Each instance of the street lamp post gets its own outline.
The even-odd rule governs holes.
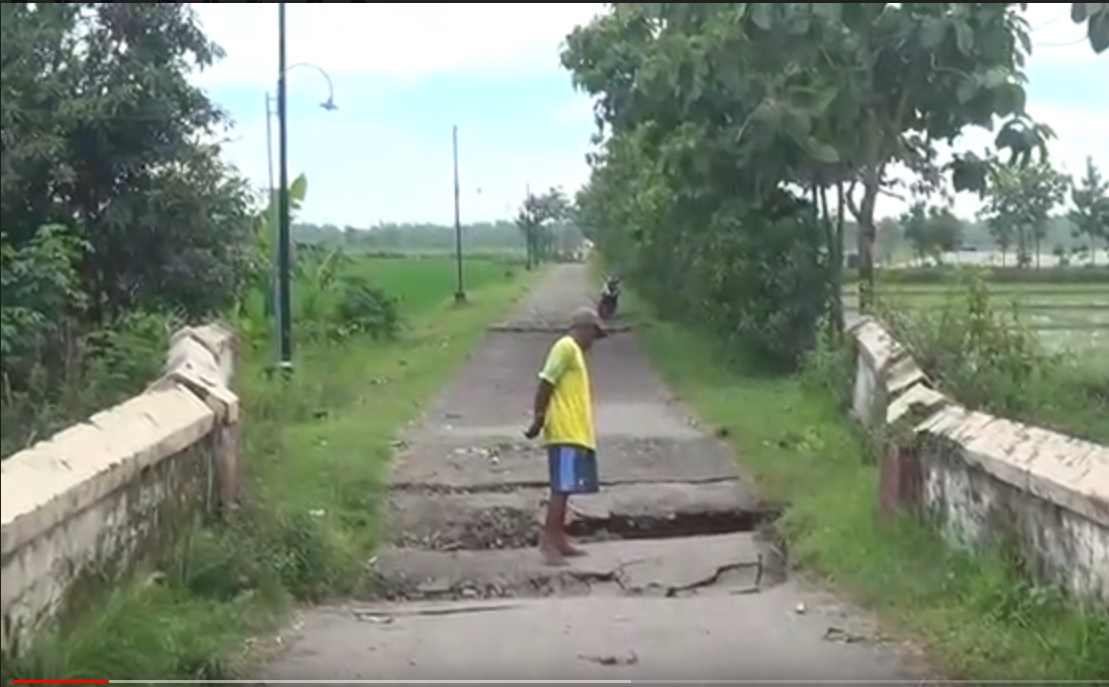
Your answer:
[[[270,226],[276,228],[281,224],[276,201],[277,197],[274,179],[273,158],[273,141],[271,120],[276,114],[276,99],[268,90],[265,95],[268,188],[268,206],[270,214]],[[325,79],[328,90],[327,99],[319,104],[321,108],[328,111],[334,111],[338,109],[334,101],[334,87],[330,76],[323,68],[311,63],[301,62],[286,67],[285,74],[297,68],[304,67],[314,69]],[[276,268],[273,277],[273,292],[266,302],[268,316],[279,310],[278,305],[280,301],[280,275]],[[280,240],[275,240],[273,246],[275,267],[279,262]],[[278,340],[282,329],[279,322],[278,331]]]
[[[287,135],[287,72],[294,67],[304,66],[314,68],[324,76],[329,88],[329,98],[322,105],[323,109],[332,110],[337,109],[334,103],[332,82],[328,74],[320,67],[307,63],[300,63],[290,66],[286,65],[286,3],[278,3],[278,71],[277,111],[279,135],[279,180],[277,218],[278,231],[276,268],[277,272],[276,284],[278,332],[279,366],[287,375],[293,369],[292,355],[291,308],[291,246]],[[269,99],[267,95],[267,145],[269,150]],[[271,204],[273,198],[271,172]],[[272,162],[272,152],[269,156]]]
[[[458,165],[458,128],[456,124],[452,130],[453,165],[454,171],[454,221],[455,225],[457,281],[456,290],[454,297],[456,303],[466,302],[463,279],[462,244],[460,213],[460,189]]]

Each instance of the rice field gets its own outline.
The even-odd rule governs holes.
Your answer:
[[[399,258],[356,257],[351,269],[369,279],[392,296],[399,299],[402,312],[407,315],[426,311],[452,298],[457,286],[457,263],[453,257],[437,255]],[[523,263],[509,258],[463,257],[463,289],[468,292],[493,283],[504,282],[513,274],[524,270]]]
[[[1103,357],[1104,365],[1109,366],[1109,284],[1039,284],[996,284],[989,287],[996,307],[1011,307],[1022,324],[1039,333],[1046,343],[1057,350],[1072,350],[1078,353],[1095,353]],[[913,310],[940,310],[953,299],[957,302],[966,296],[962,286],[951,284],[887,284],[879,286],[879,297],[895,307]],[[847,311],[852,314],[858,311],[857,290],[853,286],[844,290],[844,301]]]

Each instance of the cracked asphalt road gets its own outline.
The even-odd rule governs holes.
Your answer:
[[[281,638],[282,649],[262,670],[264,679],[675,679],[694,680],[913,679],[917,674],[867,621],[834,599],[786,578],[783,554],[757,531],[767,513],[738,479],[728,448],[702,429],[648,367],[631,333],[620,330],[591,351],[603,493],[576,500],[573,527],[589,554],[557,569],[544,565],[532,545],[544,498],[545,465],[540,450],[519,438],[529,416],[537,368],[571,311],[591,300],[584,266],[557,266],[490,334],[459,376],[399,442],[388,506],[392,542],[371,561],[376,583],[359,600],[305,611]]]

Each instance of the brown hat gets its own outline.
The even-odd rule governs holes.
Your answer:
[[[588,306],[583,306],[575,311],[571,320],[571,327],[593,327],[598,338],[602,338],[608,335],[603,320],[597,312],[595,308]]]

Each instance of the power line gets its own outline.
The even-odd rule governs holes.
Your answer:
[[[1046,47],[1069,47],[1078,45],[1088,40],[1087,36],[1084,35],[1071,42],[1061,43],[1045,43],[1033,44],[1033,48]]]
[[[1056,17],[1030,29],[1031,32],[1034,32],[1053,24],[1063,18],[1069,16],[1069,10],[1057,16]]]
[[[1085,34],[1071,42],[1034,43],[1032,48],[1041,47],[1069,47],[1077,45],[1087,40],[1087,36]],[[1047,21],[1044,22],[1030,29],[1028,34],[1033,34],[1038,31],[1054,24],[1063,18],[1067,18],[1071,15],[1068,10]]]

